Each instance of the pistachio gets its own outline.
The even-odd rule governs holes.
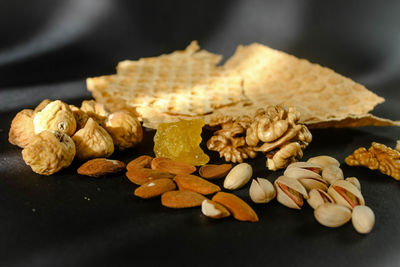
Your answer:
[[[359,189],[351,183],[348,181],[342,180],[338,180],[331,184],[331,185],[328,190],[328,194],[334,199],[336,203],[343,205],[351,209],[358,205],[365,205],[365,202],[363,197]]]
[[[307,200],[308,204],[314,209],[318,208],[321,205],[325,203],[334,203],[334,200],[324,191],[320,189],[312,189],[309,193],[309,197]]]
[[[309,170],[314,172],[318,174],[321,174],[322,170],[322,167],[317,164],[306,162],[295,162],[291,164],[287,167],[287,169],[297,167],[295,168],[299,168]]]
[[[333,165],[339,168],[340,164],[335,158],[329,156],[323,155],[322,155],[320,156],[313,157],[307,160],[308,163],[311,163],[316,164],[324,168],[328,166]]]
[[[224,181],[224,188],[231,190],[234,190],[243,187],[250,179],[253,173],[252,166],[246,163],[240,163],[231,169]]]
[[[327,184],[324,179],[322,179],[320,175],[310,170],[296,167],[292,167],[285,170],[284,175],[285,176],[296,179],[305,187],[307,191],[310,191],[311,189],[318,188],[322,190],[326,191],[328,188]]]
[[[271,201],[276,195],[276,191],[272,183],[268,180],[264,178],[255,178],[257,179],[253,179],[249,190],[250,197],[254,203],[267,203]]]
[[[343,180],[344,178],[343,171],[338,167],[334,165],[330,165],[324,168],[323,169],[322,174],[322,178],[330,184],[337,180]]]
[[[358,191],[359,189],[361,193],[361,185],[359,181],[356,177],[349,177],[345,179],[347,181],[351,183],[356,187],[357,187]]]
[[[350,209],[344,206],[332,203],[324,203],[314,210],[314,216],[319,223],[325,226],[330,227],[338,227],[343,225],[348,222],[351,218],[352,214]]]
[[[366,206],[356,206],[353,208],[352,217],[352,223],[355,230],[360,233],[363,234],[370,233],[373,228],[375,221],[375,217],[374,213],[370,207]]]
[[[295,209],[301,209],[304,203],[303,198],[309,198],[306,190],[303,186],[298,180],[284,176],[281,176],[276,179],[274,183],[277,193],[277,201],[287,207]]]

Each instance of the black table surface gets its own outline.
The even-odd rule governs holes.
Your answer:
[[[235,192],[251,205],[259,215],[259,223],[238,222],[232,218],[213,220],[202,215],[199,208],[174,210],[161,206],[159,198],[143,200],[132,195],[136,187],[123,175],[95,179],[77,175],[76,170],[81,163],[75,160],[69,168],[49,177],[35,174],[22,160],[21,149],[8,143],[8,131],[12,119],[20,109],[35,107],[43,98],[58,99],[78,106],[82,100],[92,98],[85,85],[85,77],[112,73],[117,62],[124,59],[156,55],[185,47],[192,39],[198,39],[205,48],[229,57],[238,44],[246,44],[257,41],[329,67],[364,84],[373,91],[386,98],[386,102],[375,108],[372,114],[393,119],[400,119],[400,98],[398,94],[400,65],[399,1],[363,1],[362,7],[358,1],[333,2],[309,1],[198,1],[194,2],[164,1],[63,1],[8,1],[0,9],[0,62],[0,266],[170,266],[400,266],[400,183],[392,178],[366,168],[345,166],[344,158],[360,146],[368,147],[373,140],[393,147],[400,136],[400,127],[366,127],[354,129],[334,129],[312,130],[313,140],[304,153],[304,159],[323,154],[332,156],[338,159],[346,177],[355,176],[359,178],[366,203],[374,210],[376,217],[375,229],[368,235],[357,234],[350,223],[336,229],[323,227],[315,221],[312,209],[307,205],[300,211],[287,208],[274,201],[268,204],[253,204],[248,195],[249,185]],[[134,149],[114,153],[112,157],[127,162],[140,155],[152,154],[154,130],[145,130],[144,141]],[[268,171],[265,166],[265,159],[261,156],[248,162],[254,167],[254,177],[264,177],[272,181],[283,173]],[[223,162],[216,153],[207,151],[213,164]],[[204,140],[211,135],[206,130],[203,134]]]

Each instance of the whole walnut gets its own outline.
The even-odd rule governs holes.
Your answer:
[[[59,100],[56,100],[48,104],[40,111],[35,115],[33,121],[35,132],[37,134],[45,130],[55,130],[62,131],[69,135],[73,135],[76,129],[76,123],[75,118],[71,110],[67,104]]]
[[[58,131],[45,130],[34,137],[31,141],[22,151],[22,156],[26,164],[30,166],[34,172],[44,175],[50,175],[55,173],[71,164],[75,155],[75,145],[71,138],[66,134],[64,132]]]
[[[99,103],[94,100],[84,100],[81,104],[81,105],[80,109],[84,112],[90,117],[94,119],[96,122],[102,126],[104,126],[104,122],[109,115],[110,113],[107,109],[104,104]]]
[[[105,129],[98,124],[93,118],[89,118],[85,126],[74,134],[72,138],[75,143],[77,152],[76,153],[77,158],[81,160],[88,160],[94,158],[105,157],[109,157],[114,151],[114,146],[112,138]]]
[[[28,145],[35,135],[33,121],[34,111],[30,109],[25,109],[21,111],[13,118],[9,132],[9,142],[22,148]]]
[[[105,122],[106,129],[111,136],[112,137],[115,148],[119,150],[122,150],[133,147],[137,144],[141,142],[143,137],[143,133],[142,128],[140,123],[137,119],[127,112],[123,111],[119,111],[113,113],[109,115]]]

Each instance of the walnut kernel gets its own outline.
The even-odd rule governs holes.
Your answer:
[[[29,144],[22,151],[22,155],[25,163],[31,167],[34,172],[44,175],[50,175],[55,173],[71,164],[75,155],[75,145],[71,138],[66,134],[64,132],[58,131],[45,130],[35,136]]]
[[[13,118],[9,132],[9,142],[22,148],[28,145],[32,139],[35,135],[34,129],[33,122],[34,111],[30,109],[25,109],[16,114],[17,115]]]
[[[72,112],[67,104],[59,100],[57,100],[50,103],[43,109],[35,115],[33,120],[35,132],[37,134],[45,130],[55,130],[62,131],[69,135],[73,135],[76,129],[76,123],[75,118]]]

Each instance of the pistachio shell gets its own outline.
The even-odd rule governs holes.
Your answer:
[[[301,202],[303,201],[302,198],[308,198],[308,195],[306,190],[300,182],[295,179],[284,176],[281,176],[276,179],[274,183],[277,193],[277,201],[284,205],[284,206],[295,209],[301,209],[302,205],[302,202],[301,205],[300,205],[294,201],[293,197],[298,198],[300,198]],[[288,195],[288,193],[283,190],[282,191],[281,184],[285,186],[291,190],[297,192],[297,196],[293,195]]]
[[[353,208],[352,217],[352,223],[355,230],[360,233],[365,234],[371,232],[375,222],[375,216],[373,211],[367,206],[357,206]]]
[[[291,163],[287,168],[287,169],[292,168],[300,168],[309,170],[315,172],[319,174],[322,172],[322,167],[320,165],[312,163],[306,162],[293,162],[295,163]]]
[[[358,188],[348,181],[342,180],[337,180],[330,186],[328,190],[328,194],[334,199],[336,203],[343,205],[351,209],[352,209],[354,205],[353,205],[339,192],[334,188],[337,187],[341,188],[346,191],[346,193],[351,193],[356,199],[356,205],[365,205],[365,202],[363,197],[361,193],[358,189]]]
[[[227,189],[231,190],[235,190],[240,188],[242,187],[251,179],[253,172],[251,165],[250,165],[246,163],[241,163],[232,168],[225,178],[223,186]]]
[[[331,184],[337,180],[343,180],[344,178],[343,171],[338,167],[334,165],[330,165],[330,166],[325,167],[322,172],[322,178],[330,184]]]
[[[285,176],[296,179],[305,187],[308,192],[312,189],[317,188],[324,190],[325,192],[328,188],[327,184],[324,179],[323,180],[319,174],[307,169],[304,169],[296,167],[292,167],[290,168],[285,170],[284,175]]]
[[[352,183],[356,188],[357,186],[358,191],[359,189],[361,193],[361,185],[359,181],[356,177],[349,177],[344,180],[351,182],[349,183]]]
[[[271,201],[276,195],[276,191],[274,187],[270,181],[264,178],[256,178],[258,179],[253,179],[249,190],[250,197],[254,203],[267,203]]]
[[[329,156],[323,155],[319,156],[313,157],[307,160],[308,163],[311,163],[319,165],[323,168],[327,167],[328,166],[333,165],[339,167],[340,165],[340,163],[334,158]]]
[[[351,218],[352,214],[350,209],[344,206],[332,203],[324,203],[314,210],[314,216],[319,223],[325,226],[330,227],[338,227],[343,225],[348,222]]]
[[[314,209],[318,208],[321,205],[325,203],[334,203],[334,200],[324,191],[320,189],[312,189],[309,193],[309,197],[307,200],[308,204]]]

